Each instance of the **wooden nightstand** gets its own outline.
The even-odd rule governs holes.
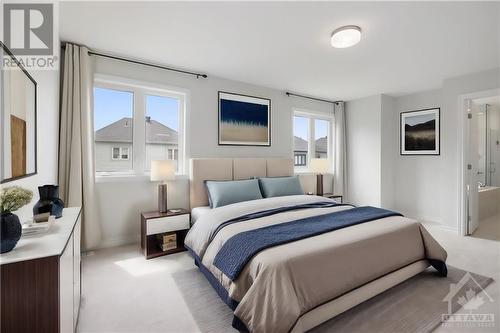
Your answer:
[[[324,197],[332,199],[335,199],[340,198],[340,203],[343,203],[343,197],[342,195],[330,194],[323,194],[323,198]]]
[[[173,212],[169,211],[165,213],[155,212],[147,212],[141,214],[141,247],[146,258],[149,259],[178,252],[185,251],[184,240],[190,226],[190,211],[181,208],[179,212]],[[166,251],[162,251],[158,236],[159,235],[175,232],[177,239],[177,247]]]

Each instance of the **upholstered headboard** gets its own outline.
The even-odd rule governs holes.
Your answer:
[[[208,197],[204,181],[207,180],[234,180],[249,179],[253,177],[269,177],[290,176],[294,174],[293,167],[293,158],[197,158],[190,160],[190,204],[191,208],[208,205]]]

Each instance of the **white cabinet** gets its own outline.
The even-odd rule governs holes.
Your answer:
[[[75,332],[78,318],[80,299],[80,292],[81,276],[80,272],[81,258],[81,237],[81,227],[80,218],[79,216],[72,233],[60,258],[59,268],[60,284],[60,333],[66,333]]]
[[[73,325],[75,331],[76,327],[78,318],[80,301],[81,293],[81,224],[79,218],[74,228],[73,237],[73,293],[73,316],[74,320]]]
[[[55,225],[45,234],[38,237],[22,237],[15,249],[10,252],[0,255],[1,297],[0,312],[0,333],[23,332],[29,332],[66,333],[75,332],[77,323],[80,298],[81,273],[80,268],[80,236],[81,232],[80,207],[64,208],[63,216],[55,221]]]
[[[73,300],[74,296],[73,285],[73,247],[74,239],[73,241],[73,234],[68,241],[64,251],[60,257],[59,264],[59,275],[60,285],[59,289],[60,293],[60,332],[69,333],[73,331]]]

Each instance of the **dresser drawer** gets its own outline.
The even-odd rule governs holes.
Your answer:
[[[147,227],[146,234],[149,235],[180,230],[189,228],[189,214],[185,214],[181,215],[173,216],[150,219],[147,222]]]

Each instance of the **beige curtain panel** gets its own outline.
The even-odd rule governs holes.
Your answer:
[[[98,218],[98,209],[95,197],[95,172],[94,167],[93,136],[93,70],[91,60],[86,47],[67,43],[64,54],[60,124],[59,153],[59,179],[60,192],[67,207],[76,206],[82,206],[82,246],[84,250],[96,248],[101,240],[101,230]]]
[[[343,195],[344,203],[348,195],[347,180],[347,168],[346,127],[346,119],[345,115],[344,102],[338,102],[334,104],[335,128],[335,161],[334,184],[334,193]]]

